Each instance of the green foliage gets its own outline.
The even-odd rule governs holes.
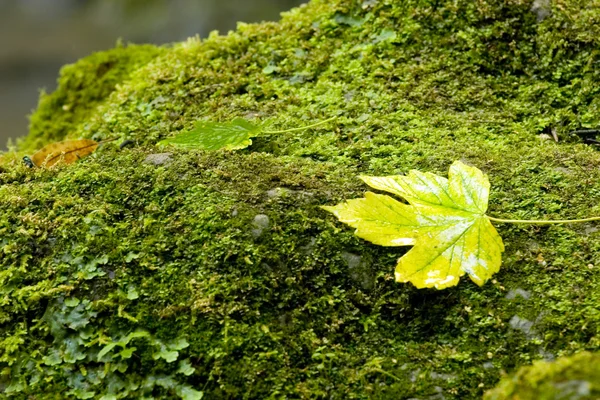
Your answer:
[[[0,169],[0,392],[14,381],[25,389],[12,397],[64,398],[68,390],[102,393],[92,384],[90,390],[73,378],[101,374],[108,363],[96,361],[99,350],[141,329],[165,345],[182,336],[189,344],[172,363],[152,355],[162,350],[147,338],[133,338],[125,349],[137,348],[124,360],[119,345],[106,354],[115,364],[128,366],[125,374],[113,370],[103,384],[121,385],[130,398],[177,398],[177,392],[154,383],[166,377],[204,392],[204,398],[313,398],[380,399],[417,398],[478,399],[506,373],[545,357],[599,349],[600,241],[595,225],[503,227],[504,267],[483,288],[468,282],[440,292],[396,284],[390,269],[400,250],[374,246],[335,223],[319,206],[361,196],[363,189],[356,175],[393,176],[415,169],[443,174],[451,160],[460,159],[485,171],[493,182],[488,212],[530,219],[599,214],[600,162],[596,151],[565,135],[571,128],[600,125],[600,77],[597,70],[599,34],[598,11],[581,1],[564,1],[539,23],[529,0],[381,1],[318,0],[284,15],[280,23],[242,25],[234,32],[152,50],[157,54],[141,63],[117,63],[118,84],[103,86],[102,101],[94,101],[99,85],[96,63],[114,52],[95,54],[63,72],[54,101],[45,101],[32,117],[32,135],[21,148],[29,151],[63,137],[134,139],[137,145],[119,151],[110,146],[68,168],[33,170],[8,160]],[[160,140],[192,129],[198,120],[230,121],[240,116],[264,121],[275,116],[279,127],[300,127],[331,115],[341,115],[331,129],[303,130],[254,139],[251,149],[235,152],[185,152],[172,148],[171,163],[158,166],[144,162]],[[65,326],[66,337],[96,335],[98,343],[70,351],[77,358],[89,349],[91,355],[70,365],[62,359],[67,347],[55,342],[44,314],[52,304],[61,315],[60,299],[90,300],[90,308],[78,310],[88,322],[79,332]],[[555,127],[561,142],[544,141],[537,135]],[[66,99],[77,99],[85,113],[70,113]],[[120,59],[139,54],[134,47],[116,49]],[[194,371],[189,375],[179,372],[181,360],[188,360]],[[43,381],[33,381],[37,367],[25,360],[41,365]],[[513,329],[515,315],[529,330]]]
[[[569,357],[562,357],[553,362],[543,361],[536,361],[532,366],[522,367],[514,375],[503,378],[495,389],[487,392],[483,400],[559,400],[563,399],[576,400],[592,400],[600,398],[600,355],[587,352],[582,352]]]
[[[138,330],[125,334],[112,337],[103,329],[97,330],[98,312],[93,310],[97,307],[89,300],[80,301],[76,296],[63,299],[61,298],[49,305],[42,319],[46,322],[54,339],[52,346],[48,347],[45,355],[41,352],[35,352],[30,355],[22,354],[14,361],[11,373],[12,379],[5,392],[11,395],[23,394],[28,395],[39,393],[54,387],[65,386],[66,394],[78,399],[96,398],[113,399],[146,396],[155,392],[157,387],[163,388],[167,393],[174,394],[185,400],[197,400],[202,398],[203,393],[182,382],[176,375],[190,376],[195,370],[191,365],[189,359],[181,359],[177,369],[171,369],[171,375],[154,375],[145,370],[148,366],[148,361],[144,362],[146,352],[153,360],[163,359],[168,363],[172,363],[180,358],[180,351],[188,347],[189,343],[183,338],[178,338],[171,342],[163,342],[144,330]]]
[[[252,124],[244,119],[237,118],[229,122],[222,123],[199,121],[193,130],[179,134],[172,138],[161,141],[157,145],[174,145],[179,147],[200,149],[207,150],[216,150],[223,149],[227,150],[244,149],[252,144],[251,138],[257,136],[261,133],[261,128]]]
[[[499,270],[504,244],[485,214],[488,206],[489,180],[480,170],[458,161],[450,166],[448,179],[429,173],[423,173],[413,170],[406,176],[376,177],[361,177],[365,182],[374,188],[392,193],[405,199],[410,205],[404,204],[388,196],[367,192],[365,198],[346,202],[336,206],[323,208],[356,229],[356,235],[377,244],[388,246],[415,245],[412,249],[397,262],[395,276],[398,282],[412,282],[417,288],[432,287],[442,289],[458,284],[459,277],[467,273],[472,280],[480,286]]]
[[[149,63],[155,58],[166,53],[166,49],[148,45],[119,45],[117,48],[89,56],[73,64],[65,66],[61,69],[58,81],[58,89],[50,94],[42,92],[37,110],[30,120],[30,132],[21,145],[24,150],[33,151],[39,149],[43,145],[69,138],[78,138],[82,136],[72,135],[77,126],[92,116],[100,105],[107,100],[119,84],[127,80],[133,72]]]
[[[256,126],[241,118],[237,118],[229,122],[222,123],[199,121],[192,131],[182,133],[172,138],[164,140],[158,143],[159,146],[170,145],[186,148],[208,150],[217,150],[222,149],[229,150],[244,149],[252,144],[251,138],[256,136],[278,134],[306,129],[324,124],[336,118],[336,117],[307,126],[278,131],[264,131],[262,127]]]

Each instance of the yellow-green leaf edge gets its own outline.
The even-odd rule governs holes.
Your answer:
[[[413,170],[406,175],[379,177],[361,176],[362,180],[373,188],[399,196],[410,204],[405,204],[387,195],[367,192],[364,198],[351,200],[337,205],[323,207],[343,222],[355,228],[357,236],[376,244],[386,246],[414,246],[398,262],[395,272],[396,282],[410,282],[418,288],[433,288],[442,289],[457,285],[461,276],[468,274],[472,281],[481,286],[500,268],[504,246],[501,238],[485,214],[487,210],[490,184],[488,178],[481,170],[457,161],[450,166],[448,178]]]

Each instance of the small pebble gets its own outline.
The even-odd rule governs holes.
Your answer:
[[[547,18],[552,12],[551,4],[550,0],[535,0],[532,5],[531,10],[536,16],[537,22],[540,22]]]
[[[260,237],[266,229],[268,229],[270,225],[270,221],[268,216],[264,214],[259,214],[254,217],[252,224],[254,228],[251,231],[253,237],[256,238]]]
[[[267,196],[270,198],[277,198],[288,195],[293,191],[290,190],[285,188],[277,187],[278,188],[271,189],[267,191]]]
[[[509,300],[513,300],[519,296],[526,300],[527,300],[531,297],[531,293],[530,292],[520,288],[516,288],[518,289],[511,290],[506,294],[505,298]]]
[[[171,153],[157,153],[155,154],[151,154],[146,157],[143,162],[148,164],[152,164],[157,166],[161,165],[165,165],[171,162],[172,161],[171,157]]]
[[[534,336],[533,327],[534,323],[533,322],[515,315],[510,319],[509,323],[512,328],[520,331],[530,338]]]

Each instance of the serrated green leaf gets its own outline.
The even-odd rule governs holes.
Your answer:
[[[375,177],[361,177],[371,187],[403,197],[409,204],[404,204],[387,196],[367,192],[365,198],[352,200],[333,207],[323,207],[328,211],[332,212],[342,221],[356,228],[356,235],[377,244],[388,246],[415,245],[412,249],[399,259],[395,275],[398,282],[412,282],[417,288],[432,287],[440,289],[455,285],[466,272],[476,284],[481,285],[499,270],[504,247],[500,237],[486,215],[490,185],[486,176],[479,170],[457,161],[450,168],[448,179],[433,174],[414,171],[405,176]]]
[[[181,133],[172,138],[161,141],[157,145],[173,145],[186,148],[209,150],[217,150],[221,149],[232,150],[246,148],[252,144],[251,138],[257,136],[262,132],[261,128],[252,124],[246,120],[241,118],[237,118],[229,122],[221,123],[217,122],[199,121],[193,130]]]

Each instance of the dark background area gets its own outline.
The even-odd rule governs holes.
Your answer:
[[[93,52],[113,47],[119,38],[126,42],[163,44],[182,40],[195,35],[206,37],[210,31],[217,30],[223,33],[235,29],[237,21],[254,22],[265,20],[279,20],[279,14],[308,0],[0,0],[0,150],[5,148],[8,139],[23,136],[27,133],[28,116],[36,106],[39,90],[43,88],[49,92],[54,90],[60,67]]]

